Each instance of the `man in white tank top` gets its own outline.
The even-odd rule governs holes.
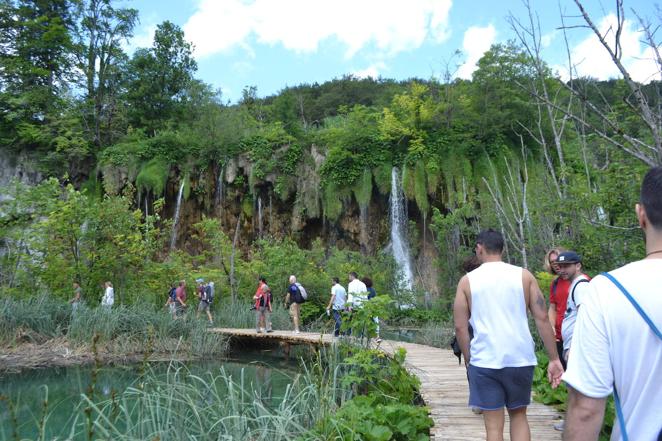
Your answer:
[[[476,255],[483,265],[461,278],[458,286],[454,306],[454,318],[457,337],[467,366],[470,388],[469,406],[482,409],[487,435],[487,441],[503,441],[504,407],[509,411],[511,441],[530,441],[530,431],[526,414],[527,407],[530,402],[533,370],[537,362],[534,350],[534,344],[528,325],[527,309],[531,312],[550,359],[548,367],[548,379],[554,388],[560,383],[563,370],[557,351],[552,327],[548,320],[546,303],[535,278],[530,271],[502,262],[503,238],[499,232],[491,229],[480,232],[476,240]],[[474,337],[469,341],[469,323],[473,327]]]

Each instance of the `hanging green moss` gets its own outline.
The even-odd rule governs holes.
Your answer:
[[[167,181],[170,168],[164,159],[158,157],[149,161],[142,166],[136,178],[136,185],[140,191],[151,191],[155,196],[159,196],[163,195]]]
[[[191,189],[190,175],[187,172],[187,174],[185,174],[183,180],[184,178],[183,198],[187,201],[190,195]]]
[[[427,161],[425,165],[425,169],[427,180],[427,193],[430,195],[435,195],[440,184],[442,179],[442,173],[441,168],[438,163],[436,158]]]
[[[322,206],[323,205],[324,216],[331,221],[337,221],[341,214],[343,207],[341,194],[337,186],[332,183],[328,183],[323,190]]]
[[[372,193],[372,172],[366,168],[363,172],[361,176],[357,181],[352,189],[355,197],[358,203],[362,207],[367,207],[370,201]]]
[[[413,200],[415,197],[415,170],[410,165],[405,165],[402,172],[402,184],[403,192],[405,196],[408,200]]]
[[[415,199],[419,210],[423,213],[424,217],[428,215],[427,214],[429,209],[429,204],[427,192],[427,185],[425,165],[422,161],[418,161],[415,167],[414,174],[414,187]]]
[[[274,187],[274,191],[277,195],[279,199],[283,202],[287,201],[296,189],[296,180],[293,176],[287,175],[281,175],[276,178],[276,182]]]
[[[391,175],[393,166],[389,163],[383,163],[376,167],[373,171],[374,178],[379,192],[383,195],[387,195],[390,194],[391,188]]]
[[[242,200],[241,206],[243,214],[248,218],[252,218],[254,214],[254,202],[252,196],[248,195],[245,195]]]

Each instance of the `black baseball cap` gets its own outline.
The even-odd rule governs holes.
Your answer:
[[[560,253],[555,261],[555,263],[581,263],[582,261],[580,255],[573,251],[567,251]]]

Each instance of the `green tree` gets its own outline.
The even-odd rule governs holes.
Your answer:
[[[130,62],[130,70],[131,78],[129,82],[127,97],[131,106],[130,115],[130,121],[137,126],[144,127],[148,133],[152,133],[161,128],[176,117],[181,109],[180,105],[185,99],[185,93],[193,79],[193,75],[197,68],[197,64],[192,55],[193,46],[185,40],[184,33],[182,29],[168,20],[157,26],[154,37],[154,42],[151,48],[137,50]]]

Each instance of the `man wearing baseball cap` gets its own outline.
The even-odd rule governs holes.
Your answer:
[[[562,356],[567,362],[570,349],[573,331],[578,309],[588,292],[588,283],[590,279],[587,275],[582,273],[582,261],[580,256],[574,251],[566,251],[559,254],[555,262],[558,268],[559,276],[571,283],[568,296],[566,310],[562,324],[563,352]]]

